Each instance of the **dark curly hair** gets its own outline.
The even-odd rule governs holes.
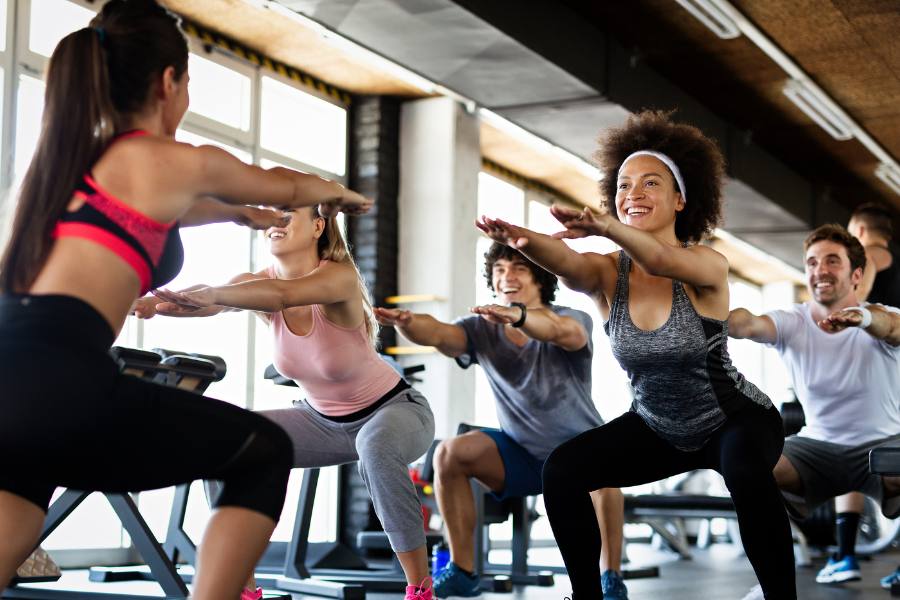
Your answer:
[[[819,227],[809,234],[804,243],[804,253],[814,244],[821,241],[829,241],[837,243],[845,247],[850,263],[852,272],[859,268],[865,268],[867,260],[864,248],[858,239],[850,234],[844,227],[838,224],[827,224]]]
[[[540,288],[541,300],[542,304],[550,304],[555,298],[556,291],[558,287],[558,277],[532,262],[519,251],[503,244],[494,242],[485,254],[484,275],[489,290],[494,291],[492,277],[494,264],[499,260],[503,259],[511,261],[518,260],[525,264],[530,270],[535,281]]]
[[[676,237],[683,242],[697,243],[711,233],[721,220],[722,205],[721,190],[725,168],[724,159],[716,144],[695,127],[670,121],[671,111],[644,111],[630,116],[622,127],[609,130],[602,135],[599,142],[600,146],[594,156],[603,176],[599,185],[603,204],[614,217],[618,218],[615,206],[618,172],[624,160],[634,152],[641,150],[657,151],[669,156],[679,168],[685,185],[689,192],[684,209],[676,214],[675,231]],[[681,191],[675,182],[676,191]]]

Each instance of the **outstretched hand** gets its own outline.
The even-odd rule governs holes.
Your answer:
[[[357,216],[367,213],[372,207],[375,201],[349,189],[343,188],[341,197],[331,201],[319,204],[319,214],[324,218],[329,218],[338,212],[342,212],[351,216]]]
[[[380,325],[385,326],[397,326],[402,327],[406,326],[411,322],[413,315],[411,311],[403,309],[391,309],[379,307],[375,307],[373,310],[375,316]]]
[[[491,218],[483,215],[480,219],[476,219],[475,226],[488,237],[497,242],[513,248],[520,249],[526,246],[530,242],[527,236],[528,230],[526,229],[509,223],[500,219]]]
[[[200,287],[195,289],[178,292],[164,289],[153,290],[152,293],[166,303],[172,304],[185,309],[211,307],[215,305],[214,288],[210,287]],[[162,305],[157,305],[157,312],[165,312],[159,308]]]
[[[495,304],[488,304],[470,308],[470,312],[477,314],[489,322],[502,325],[512,324],[518,322],[521,318],[523,313],[523,309],[517,306],[506,306]]]
[[[557,239],[575,239],[587,237],[592,235],[605,236],[609,227],[610,222],[613,218],[606,209],[602,209],[596,213],[586,206],[583,211],[554,204],[550,209],[551,213],[566,229],[551,236]]]
[[[257,230],[264,230],[274,227],[282,228],[287,226],[290,222],[292,214],[283,212],[279,210],[268,208],[262,208],[251,206],[243,206],[234,219],[235,223],[241,225]]]
[[[837,333],[849,327],[857,327],[861,325],[863,321],[863,316],[859,311],[844,309],[833,313],[818,322],[818,326],[824,331],[831,333]]]

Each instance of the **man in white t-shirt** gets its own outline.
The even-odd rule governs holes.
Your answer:
[[[883,514],[892,518],[900,514],[900,478],[875,476],[868,471],[868,453],[874,447],[900,437],[900,308],[858,302],[855,291],[863,275],[866,253],[860,242],[839,225],[825,225],[815,230],[805,241],[805,265],[810,301],[757,317],[741,307],[729,315],[729,336],[736,338],[746,338],[775,347],[788,368],[795,392],[805,412],[806,424],[797,435],[788,438],[774,473],[792,515],[802,517],[824,501],[855,490],[880,501]],[[839,517],[839,551],[817,575],[819,583],[837,583],[861,578],[853,552],[858,516],[847,513],[844,528]]]

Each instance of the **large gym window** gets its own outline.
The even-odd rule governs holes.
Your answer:
[[[15,157],[14,168],[14,181],[20,182],[28,167],[36,147],[40,131],[43,108],[45,86],[42,80],[30,75],[23,74],[18,77],[16,132],[14,152]]]
[[[30,5],[28,43],[28,49],[41,56],[49,58],[57,44],[63,37],[76,30],[86,26],[95,14],[95,10],[84,7],[67,0],[31,0]]]
[[[340,176],[345,175],[347,148],[346,143],[347,121],[346,110],[328,101],[305,92],[279,78],[267,75],[262,77],[262,99],[260,129],[260,144],[262,148],[283,157],[289,157],[323,171]],[[271,156],[272,159],[280,161],[278,156]]]
[[[189,58],[190,90],[190,108],[191,112],[243,131],[249,131],[251,122],[251,92],[252,84],[251,77],[195,53],[191,53]]]

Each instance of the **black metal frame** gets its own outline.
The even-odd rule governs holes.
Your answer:
[[[104,494],[130,537],[134,546],[146,562],[153,577],[163,590],[164,596],[159,597],[169,600],[180,600],[188,598],[188,590],[162,546],[155,538],[150,528],[139,512],[133,498],[128,494]],[[5,590],[1,596],[5,598],[25,598],[47,600],[61,599],[84,600],[144,600],[152,596],[99,593],[55,589],[43,587],[35,588],[24,587],[16,585]],[[39,543],[46,539],[92,492],[88,492],[68,489],[50,506]]]
[[[529,568],[527,557],[529,547],[531,523],[527,497],[513,498],[509,500],[513,525],[511,565],[490,564],[488,554],[490,549],[489,530],[490,523],[485,520],[485,496],[491,491],[474,479],[471,481],[476,513],[476,523],[474,535],[475,543],[475,563],[477,571],[482,579],[482,587],[494,591],[511,591],[511,585],[553,586],[554,582],[554,574],[552,570],[543,568],[535,570]],[[508,581],[508,585],[503,584]]]

